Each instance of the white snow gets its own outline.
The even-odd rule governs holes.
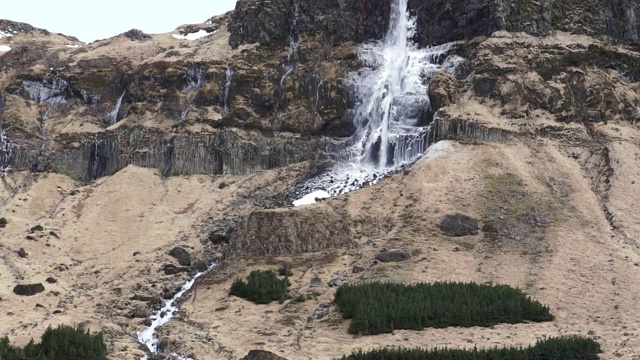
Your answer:
[[[70,48],[78,48],[81,46],[79,45],[75,44],[77,45],[65,45],[65,47]]]
[[[317,190],[293,202],[293,205],[296,206],[307,205],[316,203],[316,198],[321,199],[325,199],[331,197],[331,196],[327,191],[321,190]]]
[[[7,52],[11,50],[11,47],[10,47],[6,45],[0,45],[0,52]]]
[[[172,34],[173,37],[177,39],[184,40],[190,40],[190,41],[205,37],[213,34],[217,31],[210,32],[210,33],[204,30],[201,30],[195,33],[189,33],[185,35],[176,34]]]
[[[14,35],[9,32],[3,32],[1,29],[0,32],[0,38],[6,37],[10,37]]]

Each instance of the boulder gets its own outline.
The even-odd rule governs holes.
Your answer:
[[[191,259],[190,255],[188,251],[181,247],[174,247],[168,254],[177,259],[179,264],[183,266],[190,266],[191,264]]]
[[[243,358],[240,360],[286,360],[286,358],[281,357],[271,352],[263,350],[250,350],[248,354]]]
[[[56,279],[52,277],[48,277],[46,280],[47,283],[52,284],[57,283],[57,279]]]
[[[24,249],[25,248],[20,248],[17,252],[18,256],[22,258],[26,258],[27,257],[27,253],[26,252]]]
[[[200,273],[206,271],[208,268],[207,264],[203,261],[198,261],[194,263],[192,267],[193,271]]]
[[[33,227],[30,230],[31,233],[36,232],[43,231],[44,229],[41,225],[37,225]]]
[[[174,275],[183,272],[188,273],[190,272],[189,268],[185,267],[178,267],[172,264],[167,264],[163,266],[162,271],[164,271],[165,275]]]
[[[132,319],[133,318],[143,318],[141,319],[148,318],[151,314],[151,312],[148,307],[144,304],[138,304],[134,309],[131,314]]]
[[[392,250],[383,252],[376,256],[376,259],[382,262],[400,262],[405,261],[411,258],[411,253],[407,250]]]
[[[16,285],[13,290],[13,291],[16,295],[25,296],[32,296],[44,291],[45,290],[44,286],[40,283],[36,283],[38,284],[24,284]]]
[[[5,228],[8,222],[6,218],[0,218],[0,228]]]
[[[446,234],[452,236],[459,237],[471,235],[476,235],[478,232],[478,221],[470,216],[463,214],[458,213],[446,215],[440,224],[440,230]]]

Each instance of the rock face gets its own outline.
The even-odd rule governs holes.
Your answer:
[[[478,228],[479,228],[477,220],[467,215],[457,213],[459,214],[454,214],[446,215],[442,220],[440,224],[440,230],[447,234],[452,236],[459,237],[471,235],[476,235],[478,232]]]
[[[408,260],[412,257],[411,252],[407,250],[393,250],[389,251],[385,251],[377,255],[376,259],[382,262],[400,262]]]
[[[348,246],[353,243],[353,233],[349,217],[337,213],[329,207],[320,206],[307,207],[271,210],[263,210],[254,212],[245,219],[232,234],[230,244],[233,254],[247,256],[267,256],[271,255],[284,256],[303,253],[316,252],[328,249]]]
[[[244,357],[243,356],[242,360],[286,360],[285,358],[278,356],[271,352],[263,350],[250,350],[248,354]]]
[[[429,86],[428,94],[430,101],[432,111],[435,112],[441,108],[455,103],[457,98],[459,95],[459,85],[455,77],[447,73],[441,71],[435,73],[431,79]]]
[[[27,296],[32,296],[42,292],[45,290],[44,286],[40,283],[36,283],[38,284],[26,284],[16,285],[13,290],[13,291],[16,295]]]

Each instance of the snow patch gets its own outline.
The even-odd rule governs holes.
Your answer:
[[[317,190],[293,202],[293,205],[296,206],[307,205],[316,203],[316,199],[325,199],[331,197],[331,195],[327,192],[323,190]]]
[[[79,45],[65,45],[65,47],[70,48],[78,48],[81,46]]]
[[[7,52],[11,50],[11,47],[10,47],[6,45],[0,45],[0,52]]]
[[[177,39],[183,40],[187,40],[191,41],[196,40],[213,34],[217,31],[209,32],[205,31],[207,30],[201,30],[195,33],[189,33],[184,35],[176,34],[172,34],[173,37]]]
[[[11,37],[14,35],[9,32],[3,32],[1,29],[0,31],[0,38],[7,37]]]

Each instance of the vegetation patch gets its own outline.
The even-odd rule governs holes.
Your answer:
[[[535,346],[524,348],[509,347],[478,350],[476,347],[472,350],[442,349],[429,350],[420,348],[413,349],[401,348],[390,348],[378,349],[367,352],[360,351],[343,357],[343,360],[598,360],[598,355],[601,351],[599,344],[592,339],[575,336],[573,337],[559,337],[538,341]]]
[[[36,343],[32,340],[23,348],[12,346],[7,337],[0,339],[0,359],[7,360],[101,360],[106,358],[107,348],[101,333],[92,334],[81,327],[76,327],[65,325],[61,325],[54,329],[50,327],[42,335],[40,343]]]
[[[348,329],[349,333],[369,335],[388,333],[399,329],[420,330],[428,327],[439,328],[454,326],[470,327],[475,326],[491,326],[501,323],[521,323],[525,321],[543,322],[555,319],[548,308],[537,301],[531,299],[520,290],[504,285],[480,285],[472,283],[449,283],[439,282],[431,284],[422,283],[413,285],[374,282],[362,284],[342,286],[337,290],[334,301],[339,307],[345,319],[353,319]]]
[[[280,280],[272,270],[265,270],[263,271],[257,270],[251,272],[246,282],[241,279],[236,279],[232,285],[229,294],[240,297],[258,304],[268,304],[274,301],[284,302],[289,297],[288,288],[290,284],[287,277]]]

